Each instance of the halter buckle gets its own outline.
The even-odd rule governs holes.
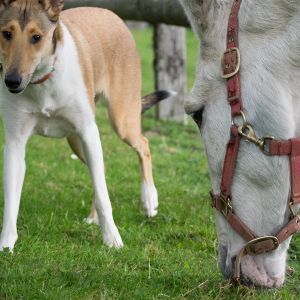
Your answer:
[[[276,250],[279,246],[279,242],[276,236],[264,236],[264,237],[260,237],[252,240],[248,242],[244,248],[245,254],[252,256],[255,256],[270,252]]]
[[[228,48],[223,55],[222,62],[222,72],[221,77],[225,79],[228,79],[234,76],[239,72],[241,64],[241,57],[239,49],[236,47],[231,47],[233,48]],[[230,72],[230,73],[227,72],[231,71]]]
[[[224,195],[220,194],[217,199],[217,205],[218,209],[222,214],[223,216],[227,217],[230,210],[231,212],[233,209],[230,197],[225,197]]]

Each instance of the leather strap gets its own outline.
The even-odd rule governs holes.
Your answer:
[[[292,150],[290,159],[291,179],[291,201],[293,205],[295,204],[299,204],[300,202],[300,176],[299,178],[300,172],[300,139],[292,139],[291,142],[291,146]]]
[[[269,149],[268,151],[269,155],[276,156],[280,156],[291,155],[292,147],[291,142],[290,140],[284,141],[275,140],[271,140],[269,144]]]
[[[227,31],[227,49],[224,54],[223,61],[223,76],[227,77],[227,96],[228,102],[231,107],[231,115],[232,119],[241,114],[242,106],[240,83],[240,76],[239,71],[240,57],[238,48],[239,44],[238,39],[238,16],[241,0],[235,0],[232,7],[229,19]],[[238,132],[238,126],[232,125],[230,132],[230,139],[227,145],[226,153],[224,161],[221,185],[221,192],[223,196],[231,198],[231,188],[237,160],[241,138]],[[231,77],[230,74],[234,74]]]
[[[238,16],[241,3],[241,0],[235,0],[233,4],[229,18],[227,30],[227,50],[224,54],[224,60],[223,64],[224,68],[224,74],[227,75],[237,70],[239,62],[239,53],[238,46],[239,48],[238,29]],[[240,83],[240,76],[239,71],[233,76],[227,79],[227,96],[228,102],[231,107],[232,117],[238,116],[242,109],[242,105]],[[232,50],[236,48],[238,50]]]
[[[231,205],[231,202],[225,202],[230,200],[230,198],[226,198],[222,195],[215,195],[211,192],[212,202],[212,207],[214,208],[223,215],[231,226],[244,240],[248,242],[256,238],[257,237],[255,233],[233,212],[233,209]]]
[[[241,262],[242,258],[246,255],[245,250],[243,247],[242,249],[238,255],[236,256],[235,261],[235,265],[234,263],[235,267],[234,270],[233,279],[236,283],[240,283],[240,276],[241,266]]]
[[[280,244],[286,240],[294,234],[300,231],[300,224],[299,219],[298,217],[294,217],[276,236]]]
[[[240,145],[241,137],[238,132],[238,127],[234,125],[231,128],[230,139],[227,145],[226,153],[223,168],[223,173],[221,183],[221,192],[226,198],[229,197],[231,198],[231,190],[233,178],[235,172],[237,159]]]
[[[227,220],[228,222],[231,226],[244,240],[248,242],[256,238],[257,236],[240,218],[231,211],[228,213]]]
[[[286,141],[271,140],[269,144],[269,149],[268,154],[274,156],[290,156],[291,179],[291,200],[292,204],[300,204],[300,179],[299,181],[300,173],[300,138],[291,139]]]

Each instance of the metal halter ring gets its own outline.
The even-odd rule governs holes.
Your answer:
[[[235,122],[234,118],[241,117],[242,117],[243,123],[242,127],[244,127],[248,124],[247,119],[245,113],[241,110],[238,115],[234,116],[232,119],[231,124],[232,126],[235,125],[238,127],[241,127]]]
[[[268,151],[266,148],[269,143],[270,142],[276,138],[273,136],[266,136],[268,137],[264,137],[262,140],[263,142],[261,146],[260,147],[261,151],[266,155],[270,156],[271,155],[270,152],[269,148]]]
[[[263,237],[259,237],[252,240],[248,242],[244,248],[244,250],[246,254],[251,256],[255,256],[270,252],[276,250],[279,246],[279,242],[277,237],[273,236],[265,236]]]

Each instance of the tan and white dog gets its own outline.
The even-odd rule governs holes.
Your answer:
[[[98,221],[102,230],[104,243],[112,247],[122,247],[123,243],[113,219],[111,206],[105,179],[102,151],[98,128],[95,122],[95,100],[100,94],[104,94],[108,100],[108,108],[112,123],[120,138],[136,150],[140,159],[142,174],[142,201],[146,214],[151,217],[156,215],[158,205],[157,192],[153,182],[151,158],[148,142],[141,132],[141,120],[142,102],[140,94],[141,88],[141,74],[139,58],[133,38],[123,21],[111,12],[103,9],[89,8],[72,9],[62,12],[63,0],[0,0],[0,58],[2,78],[0,85],[0,105],[4,124],[6,140],[4,155],[4,194],[5,202],[3,226],[0,241],[0,251],[6,248],[12,250],[17,239],[17,218],[23,181],[25,172],[25,147],[30,136],[34,134],[55,138],[66,137],[74,153],[88,166],[94,187],[94,204],[88,222]],[[143,99],[144,108],[166,97],[168,93],[163,94],[155,93]]]

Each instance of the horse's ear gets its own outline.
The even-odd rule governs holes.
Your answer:
[[[61,11],[62,11],[64,4],[64,0],[39,0],[39,2],[42,6],[43,8],[46,12],[48,16],[51,21],[56,22],[58,19]]]

